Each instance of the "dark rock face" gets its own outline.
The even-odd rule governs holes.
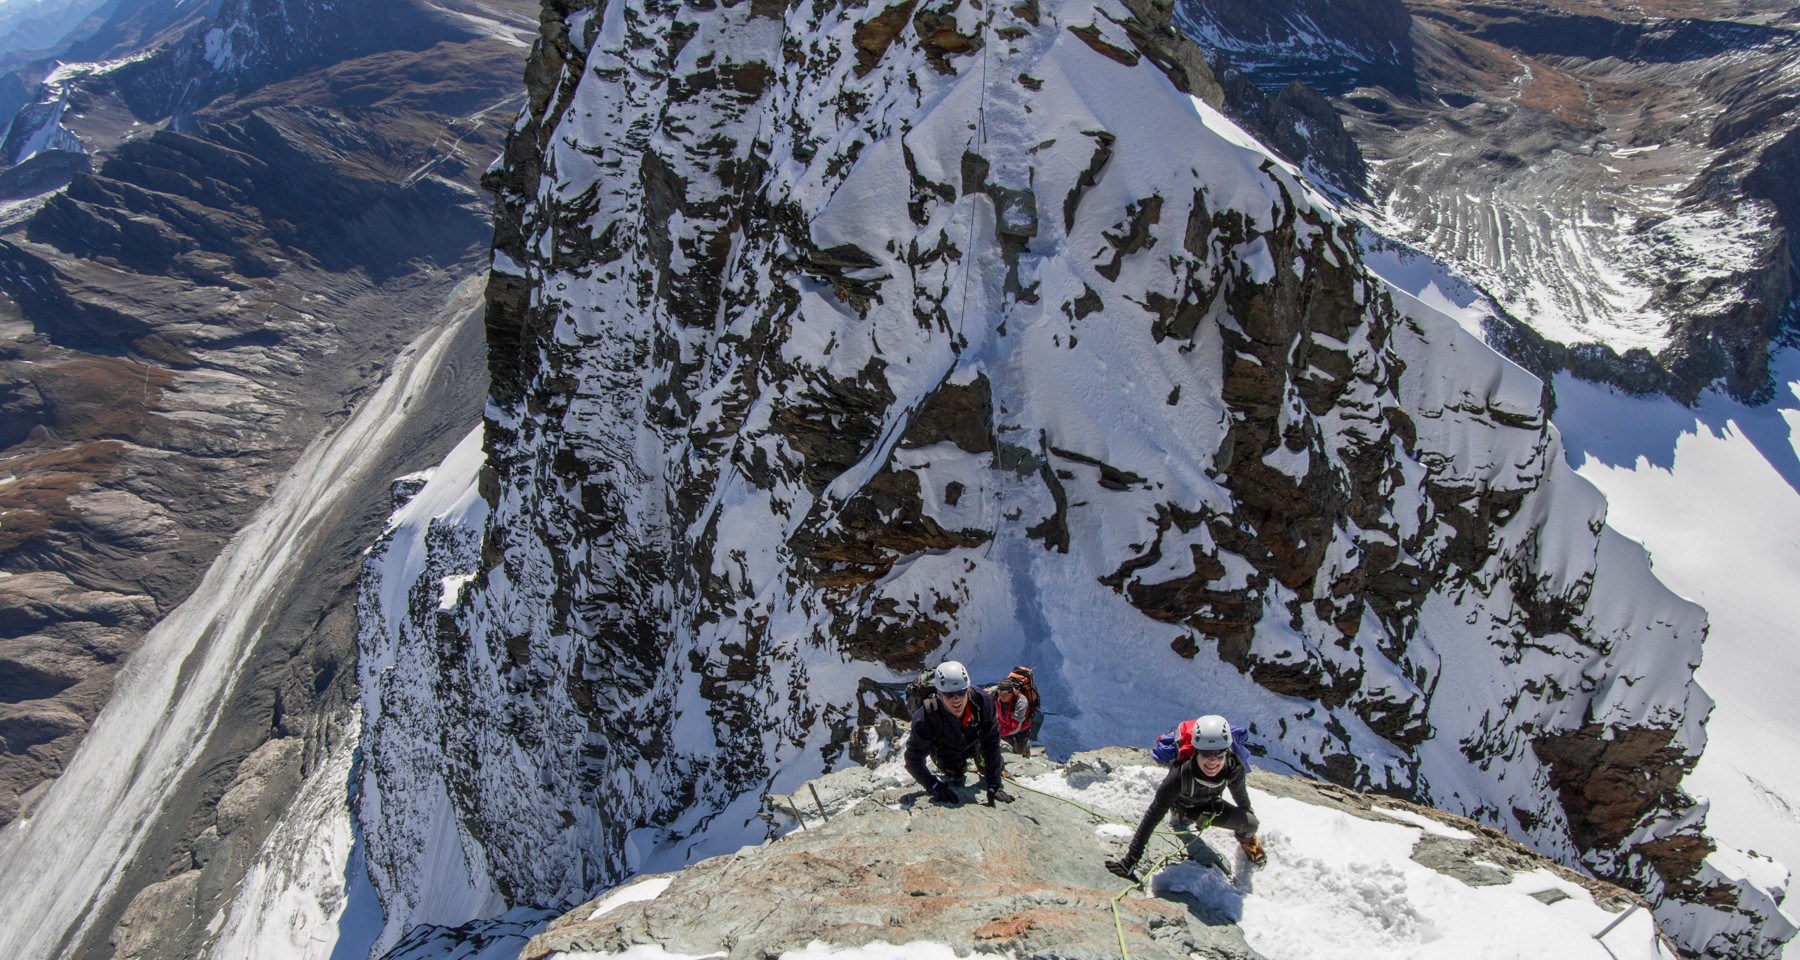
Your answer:
[[[1232,111],[1272,149],[1345,195],[1366,200],[1368,168],[1358,143],[1345,127],[1340,108],[1297,78],[1272,96],[1257,86],[1255,76],[1231,66],[1225,54],[1219,54],[1226,102]]]
[[[1360,43],[1380,69],[1316,43],[1289,42],[1275,58],[1240,54],[1233,38],[1284,29],[1293,16],[1280,5],[1258,4],[1249,13],[1216,3],[1193,4],[1183,26],[1235,56],[1249,84],[1269,92],[1297,79],[1330,95],[1355,146],[1376,165],[1362,169],[1348,152],[1281,143],[1282,122],[1252,97],[1233,102],[1296,161],[1316,160],[1329,179],[1363,185],[1388,233],[1446,260],[1494,294],[1503,310],[1488,332],[1490,342],[1544,377],[1561,369],[1637,392],[1663,392],[1687,402],[1716,382],[1736,397],[1754,399],[1766,390],[1768,346],[1795,315],[1796,277],[1793,177],[1795,82],[1788,67],[1799,42],[1780,5],[1750,1],[1721,5],[1671,3],[1629,8],[1579,3],[1445,3],[1417,0],[1405,5],[1411,29],[1389,34],[1391,49]],[[1335,18],[1346,4],[1309,3],[1302,12],[1314,18]],[[1366,22],[1392,24],[1393,18],[1368,14]]]
[[[867,752],[854,731],[868,692],[952,653],[986,668],[1035,659],[1065,688],[1064,734],[1076,743],[1155,733],[1201,689],[1246,711],[1283,762],[1344,784],[1438,803],[1645,891],[1669,918],[1691,917],[1694,891],[1722,926],[1685,932],[1696,951],[1767,953],[1785,928],[1764,927],[1762,894],[1662,854],[1705,843],[1691,799],[1661,788],[1625,803],[1608,791],[1633,763],[1671,784],[1698,754],[1705,704],[1688,675],[1704,626],[1698,610],[1666,592],[1562,461],[1537,382],[1431,311],[1400,304],[1360,265],[1353,229],[1263,152],[1234,144],[1212,125],[1227,93],[1197,50],[1169,32],[1166,7],[1105,1],[1054,6],[824,9],[547,3],[528,74],[529,104],[488,182],[499,195],[486,320],[493,391],[482,466],[461,477],[486,512],[380,545],[363,592],[369,850],[395,939],[412,923],[463,923],[433,914],[432,845],[454,834],[463,875],[512,904],[568,900],[629,870],[630,849],[675,849],[747,822],[749,798],[772,779]],[[1583,845],[1589,835],[1628,818],[1637,826],[1627,846]],[[1565,762],[1609,738],[1659,747]],[[418,555],[426,571],[397,584],[385,557]],[[1309,117],[1319,102],[1295,93],[1283,107]]]
[[[1300,0],[1208,0],[1193,2],[1184,1],[1176,4],[1175,24],[1210,51],[1222,54],[1266,91],[1278,91],[1295,81],[1332,96],[1360,86],[1379,86],[1402,93],[1413,91],[1416,82],[1411,15],[1403,0],[1352,0],[1327,5]]]

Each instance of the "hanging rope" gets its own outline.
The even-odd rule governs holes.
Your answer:
[[[984,151],[988,142],[985,116],[989,93],[989,64],[991,49],[989,31],[994,14],[993,0],[988,0],[989,4],[981,24],[980,37],[982,54],[975,145],[975,155],[985,157]],[[956,335],[959,341],[966,342],[966,317],[969,277],[972,272],[973,234],[976,216],[974,204],[970,204],[963,248],[964,264]]]

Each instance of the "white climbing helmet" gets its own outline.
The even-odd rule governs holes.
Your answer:
[[[1196,751],[1216,751],[1229,749],[1232,741],[1230,728],[1226,719],[1218,715],[1207,715],[1197,718],[1194,722],[1191,744]]]
[[[934,675],[933,685],[937,691],[944,693],[955,693],[967,690],[971,684],[968,670],[958,661],[946,661],[937,668]]]

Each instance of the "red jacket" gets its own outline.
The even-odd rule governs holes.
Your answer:
[[[999,697],[995,696],[996,717],[999,735],[1004,738],[1018,734],[1029,727],[1030,719],[1030,709],[1029,698],[1022,693],[1015,692],[1010,707],[1004,705]]]

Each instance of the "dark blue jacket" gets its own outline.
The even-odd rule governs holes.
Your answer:
[[[937,780],[926,767],[926,755],[934,755],[951,764],[981,752],[989,790],[1001,787],[1003,767],[1000,750],[1000,740],[993,698],[978,687],[971,686],[964,718],[951,717],[935,692],[913,713],[911,731],[905,749],[905,766],[920,786],[929,789]]]

